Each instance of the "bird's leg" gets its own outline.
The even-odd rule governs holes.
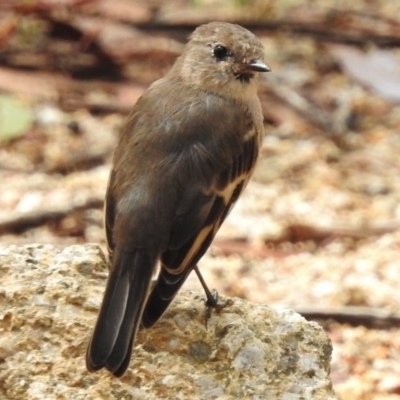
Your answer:
[[[197,265],[194,268],[194,269],[205,292],[207,299],[205,303],[206,307],[205,314],[205,324],[207,328],[208,319],[211,317],[211,313],[214,308],[218,312],[226,307],[232,305],[233,301],[230,299],[224,302],[218,302],[218,292],[214,289],[211,291],[208,287],[204,279],[201,274]]]

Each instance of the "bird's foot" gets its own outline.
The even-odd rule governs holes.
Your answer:
[[[232,299],[227,299],[227,300],[223,302],[219,302],[219,296],[218,292],[214,289],[213,289],[205,302],[206,309],[205,310],[205,325],[207,329],[207,325],[208,321],[211,318],[212,310],[216,310],[217,314],[218,313],[225,308],[230,306],[234,304]]]

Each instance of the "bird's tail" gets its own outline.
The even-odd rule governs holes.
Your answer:
[[[129,364],[134,340],[141,321],[142,314],[148,294],[153,273],[156,266],[157,257],[142,250],[137,250],[129,252],[115,249],[107,285],[97,322],[86,355],[86,364],[89,371],[93,372],[105,367],[116,376],[122,376]]]
[[[175,297],[177,293],[185,281],[192,269],[193,268],[187,268],[182,274],[176,275],[171,274],[165,269],[161,268],[157,281],[147,299],[142,318],[142,324],[144,328],[149,328],[155,324],[159,320]]]

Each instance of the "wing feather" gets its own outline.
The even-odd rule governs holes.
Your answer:
[[[207,250],[220,227],[248,182],[254,168],[258,152],[259,141],[255,133],[243,144],[243,151],[233,161],[229,169],[221,173],[216,180],[217,185],[212,190],[213,196],[209,196],[209,201],[202,205],[202,211],[209,211],[200,213],[202,215],[201,219],[197,220],[198,228],[184,241],[180,247],[171,246],[161,255],[161,271],[157,281],[148,299],[143,315],[142,323],[146,327],[152,326],[162,315],[192,270]],[[196,210],[198,216],[199,213],[197,198],[193,198],[193,204],[184,215],[179,215],[178,226],[191,225],[193,216],[192,210]],[[198,198],[203,199],[200,193]],[[229,175],[229,181],[226,180]]]

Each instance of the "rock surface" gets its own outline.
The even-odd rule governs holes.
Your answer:
[[[233,305],[211,318],[205,329],[203,295],[182,291],[174,303],[153,329],[140,331],[130,368],[120,380],[105,372],[91,374],[86,371],[84,361],[85,351],[101,300],[107,275],[106,259],[97,245],[73,246],[60,250],[52,246],[29,245],[24,247],[10,246],[0,249],[0,399],[36,400],[157,399],[252,399],[272,399],[296,400],[305,399],[336,399],[329,379],[331,343],[319,325],[309,322],[291,310],[274,310],[265,306],[258,306],[235,298]]]

